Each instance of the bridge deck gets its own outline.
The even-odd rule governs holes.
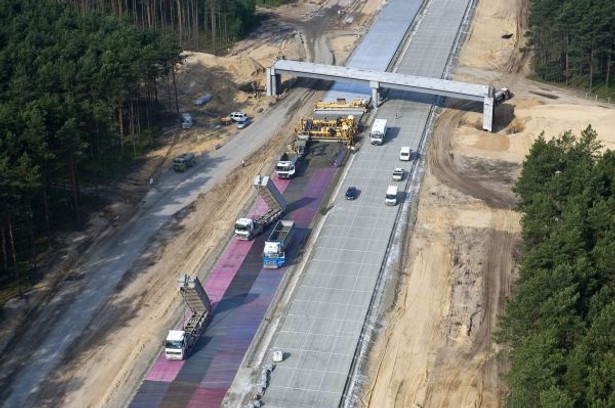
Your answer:
[[[472,100],[483,102],[485,98],[493,95],[493,89],[490,85],[475,84],[449,80],[396,73],[340,66],[334,66],[307,62],[286,60],[277,60],[271,68],[271,75],[288,74],[329,80],[364,84],[368,85],[376,83],[375,87],[396,89],[413,92]]]

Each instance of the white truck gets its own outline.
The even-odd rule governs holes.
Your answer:
[[[289,147],[289,151],[282,154],[275,167],[275,171],[277,176],[282,179],[290,179],[296,174],[297,164],[304,155],[307,142],[304,140],[297,140]]]
[[[385,200],[385,204],[388,205],[393,205],[391,206],[397,205],[398,195],[398,187],[396,186],[389,186],[386,193]]]
[[[268,176],[263,176],[259,175],[255,177],[253,184],[259,195],[264,201],[268,208],[267,212],[255,218],[239,218],[235,224],[235,237],[240,240],[250,240],[263,231],[267,227],[281,218],[287,208],[287,204],[284,198]]]
[[[370,132],[370,138],[371,144],[376,145],[382,145],[384,141],[388,128],[387,119],[375,119]]]
[[[294,232],[294,221],[290,220],[280,220],[275,226],[271,232],[265,243],[263,254],[263,268],[270,269],[277,269],[283,267],[286,261],[286,251],[292,240]]]
[[[187,358],[192,348],[197,342],[208,323],[211,317],[212,311],[210,300],[197,277],[188,275],[184,275],[178,278],[178,287],[179,291],[191,313],[189,319],[183,326],[181,330],[170,330],[164,342],[164,347],[165,357],[169,360],[183,360]]]

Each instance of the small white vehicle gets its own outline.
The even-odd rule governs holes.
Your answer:
[[[400,150],[399,159],[402,161],[410,161],[412,152],[409,146],[404,146],[400,148]]]
[[[398,187],[396,186],[389,186],[385,197],[385,204],[393,206],[397,205],[398,195]]]
[[[404,169],[400,168],[395,168],[393,171],[392,175],[392,179],[395,181],[402,181],[404,177]]]
[[[248,119],[248,117],[246,113],[242,112],[231,112],[229,116],[233,121],[241,123],[247,121]]]

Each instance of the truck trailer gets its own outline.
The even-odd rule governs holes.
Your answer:
[[[268,176],[257,175],[254,180],[253,185],[259,195],[264,201],[268,207],[268,212],[254,218],[241,218],[236,221],[235,226],[235,237],[240,240],[250,240],[262,232],[267,227],[280,219],[286,210],[287,204],[284,198]]]
[[[292,240],[294,232],[294,221],[288,220],[280,220],[274,227],[265,243],[263,254],[263,268],[272,269],[278,269],[285,265],[286,259],[286,252]]]
[[[388,128],[387,119],[375,119],[370,132],[370,140],[371,144],[376,145],[382,145],[384,141]]]
[[[164,343],[164,347],[165,357],[169,360],[183,360],[187,358],[192,348],[197,342],[208,323],[211,318],[212,313],[210,300],[197,277],[186,275],[178,277],[178,289],[191,313],[190,317],[180,330],[170,330]]]

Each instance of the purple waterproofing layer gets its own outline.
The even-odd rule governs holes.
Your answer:
[[[153,407],[158,406],[219,407],[264,316],[287,269],[262,270],[261,254],[266,234],[251,241],[231,240],[204,286],[214,305],[213,320],[195,347],[193,354],[185,361],[167,361],[162,354],[149,372],[131,404],[132,407]],[[336,168],[324,168],[314,170],[305,184],[296,191],[288,191],[289,206],[285,218],[296,221],[296,234],[287,255],[290,265],[295,257],[313,219],[327,188],[336,172]],[[266,204],[259,198],[249,215],[259,214],[266,210]],[[291,181],[274,178],[273,182],[281,192],[285,192]]]

